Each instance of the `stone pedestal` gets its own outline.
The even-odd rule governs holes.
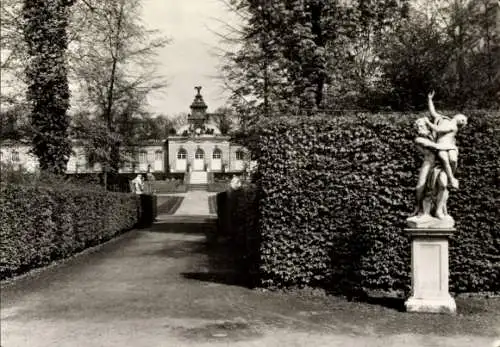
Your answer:
[[[456,305],[454,300],[449,293],[449,265],[448,244],[449,236],[456,230],[452,228],[447,229],[415,228],[404,230],[411,236],[412,242],[412,296],[405,302],[406,312],[421,312],[456,314]]]

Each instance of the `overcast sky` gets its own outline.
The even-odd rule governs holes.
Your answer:
[[[160,64],[159,71],[167,77],[169,84],[163,95],[156,95],[150,98],[150,108],[153,112],[171,115],[181,112],[187,112],[195,94],[194,86],[199,85],[203,87],[202,91],[209,112],[224,104],[228,94],[223,94],[221,84],[212,77],[218,74],[217,66],[221,61],[213,55],[220,44],[220,39],[215,32],[225,31],[223,23],[234,22],[235,17],[226,8],[222,0],[143,0],[144,5],[143,20],[152,29],[158,29],[172,39],[172,43],[162,49],[159,56]]]

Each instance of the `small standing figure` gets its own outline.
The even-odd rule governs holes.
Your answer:
[[[156,180],[154,174],[153,175],[151,165],[148,165],[147,171],[146,174],[147,181],[154,181]]]
[[[137,194],[139,195],[143,193],[144,189],[144,182],[143,178],[141,174],[139,174],[131,181],[133,189],[133,193]]]
[[[448,177],[450,186],[456,189],[459,187],[459,183],[454,174],[456,170],[458,158],[458,149],[456,145],[456,137],[458,130],[467,124],[467,117],[462,114],[458,114],[450,118],[440,114],[436,111],[433,103],[434,91],[428,94],[428,102],[429,110],[434,122],[431,122],[428,118],[426,122],[428,127],[436,133],[436,143],[440,148],[437,153],[439,158]]]
[[[148,165],[148,170],[146,172],[146,176],[149,182],[150,181],[154,181],[156,180],[155,175],[154,176],[151,168],[151,165]]]
[[[154,188],[154,183],[153,183],[156,179],[152,171],[151,165],[148,165],[147,171],[146,173],[146,177],[148,192],[151,193],[156,193],[155,189]]]

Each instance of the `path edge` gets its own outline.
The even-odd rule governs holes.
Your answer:
[[[108,240],[91,247],[86,248],[79,252],[73,254],[67,257],[61,259],[55,260],[44,266],[36,267],[21,274],[11,277],[5,279],[0,281],[0,290],[15,284],[20,281],[27,279],[31,277],[35,277],[46,271],[50,270],[57,267],[65,265],[69,262],[84,256],[89,255],[100,250],[101,248],[119,241],[135,233],[139,233],[140,231],[144,231],[145,229],[132,228],[126,231],[119,233],[115,236]]]

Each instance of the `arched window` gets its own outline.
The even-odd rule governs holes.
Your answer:
[[[77,155],[77,164],[81,166],[85,165],[86,163],[86,156],[84,152],[79,152]]]
[[[215,148],[213,152],[213,154],[212,158],[215,159],[221,159],[222,153],[222,152],[219,148]]]
[[[202,149],[200,148],[198,148],[195,153],[195,159],[203,159],[204,157],[204,153]]]
[[[244,160],[244,152],[241,150],[237,150],[236,153],[236,160]]]
[[[132,163],[133,163],[135,158],[133,153],[129,151],[126,151],[125,153],[125,157],[126,157],[123,163],[123,167],[128,169],[132,167]]]
[[[177,154],[177,159],[186,159],[187,157],[187,151],[183,148],[179,149],[179,150]]]
[[[146,163],[147,161],[147,152],[145,151],[141,151],[139,154],[139,163]]]
[[[157,150],[155,153],[155,160],[158,161],[162,160],[163,158],[163,152],[161,150]]]
[[[91,170],[93,167],[95,163],[94,164],[93,162],[91,166],[91,161],[88,155],[85,155],[84,157],[85,165],[85,169],[87,170]]]
[[[147,162],[150,162],[154,160],[154,156],[155,156],[154,152],[150,151],[148,152],[147,153]]]
[[[11,154],[11,160],[14,162],[18,162],[20,161],[19,152],[15,150],[13,150]]]

